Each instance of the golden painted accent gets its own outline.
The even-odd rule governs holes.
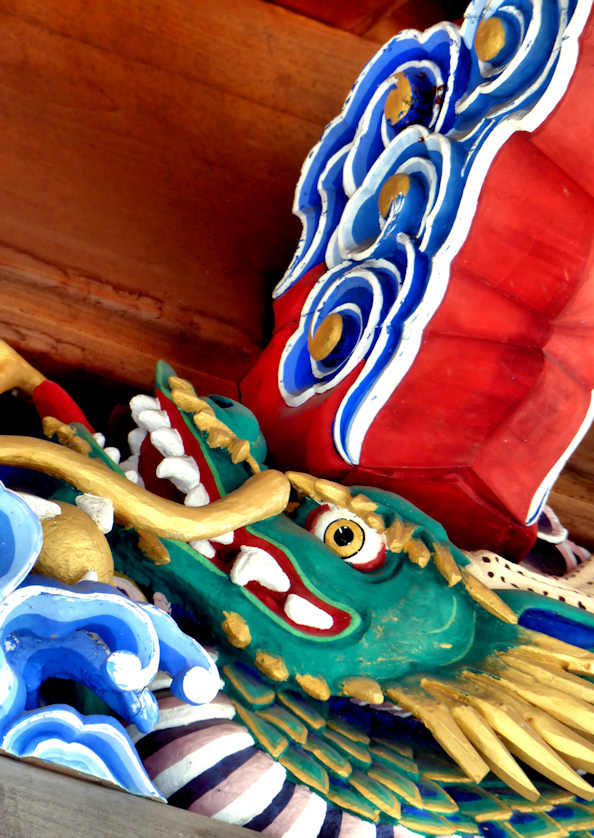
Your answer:
[[[43,532],[43,545],[35,567],[35,572],[49,576],[70,585],[75,584],[90,571],[95,571],[99,582],[111,584],[113,580],[114,566],[111,550],[107,540],[87,513],[72,504],[56,501],[62,511],[60,515],[41,521]]]
[[[187,394],[195,396],[196,394],[195,390],[192,384],[188,381],[182,378],[175,376],[170,376],[168,380],[168,385],[171,391],[178,391],[187,393]]]
[[[450,708],[452,715],[467,737],[478,750],[489,765],[492,771],[507,785],[527,800],[536,801],[539,797],[538,791],[526,774],[481,715],[471,706],[458,705]],[[427,685],[426,689],[431,690]]]
[[[370,744],[370,737],[359,728],[352,725],[342,719],[341,717],[330,715],[327,720],[327,727],[356,742],[362,744],[367,748]]]
[[[535,682],[532,677],[507,665],[498,675],[497,684],[505,688],[563,723],[584,733],[589,734],[594,728],[594,709],[588,704],[566,692]],[[594,749],[591,753],[594,759]]]
[[[407,523],[396,517],[395,519],[385,532],[388,549],[393,552],[403,552],[410,541],[418,525],[411,523]]]
[[[588,703],[594,704],[594,684],[580,677],[544,664],[537,664],[513,649],[499,654],[502,661],[525,673],[538,682],[557,689],[575,696]]]
[[[413,96],[410,81],[404,73],[396,73],[392,76],[396,83],[396,87],[391,90],[386,99],[384,107],[384,113],[386,118],[394,125],[402,119],[408,112],[412,106]]]
[[[306,674],[302,675],[296,674],[295,678],[300,687],[309,695],[315,699],[322,701],[326,701],[330,698],[331,694],[330,688],[323,677]]]
[[[405,547],[405,551],[412,562],[422,568],[426,567],[431,557],[431,553],[422,540],[418,539],[411,539]]]
[[[57,436],[59,444],[64,446],[78,453],[86,456],[90,453],[91,447],[89,443],[77,435],[76,431],[71,425],[65,424],[54,417],[47,416],[42,419],[42,428],[45,436],[50,437]]]
[[[289,746],[289,740],[279,733],[276,744],[267,736],[264,727],[266,723],[261,720],[253,713],[242,706],[241,703],[232,699],[231,701],[237,713],[242,721],[257,740],[274,759],[279,759]]]
[[[370,513],[364,516],[363,516],[366,524],[370,527],[380,532],[385,529],[384,521],[382,517],[378,514],[374,513]]]
[[[262,650],[258,650],[256,656],[255,665],[266,676],[275,681],[285,681],[289,678],[289,673],[285,663],[282,657],[268,653]]]
[[[474,41],[474,48],[479,60],[486,62],[492,61],[501,51],[505,47],[506,41],[506,34],[504,25],[500,18],[493,16],[492,17],[482,20],[477,29]]]
[[[382,704],[384,700],[383,692],[378,682],[370,678],[359,676],[353,676],[345,679],[342,683],[342,694],[372,704]]]
[[[145,556],[151,560],[154,564],[158,566],[167,564],[171,562],[169,552],[161,540],[153,534],[144,530],[138,530],[138,547]]]
[[[0,392],[6,392],[16,388],[31,396],[37,386],[45,381],[45,377],[4,341],[0,339]]]
[[[214,416],[214,409],[204,400],[200,398],[195,394],[192,394],[185,390],[178,390],[176,389],[171,391],[171,396],[174,403],[180,410],[190,413],[199,413],[203,412]]]
[[[369,513],[374,512],[377,508],[377,503],[361,493],[359,493],[350,499],[351,510],[364,517]],[[381,526],[384,527],[384,523],[381,519]]]
[[[527,703],[511,695],[493,679],[473,673],[465,673],[465,679],[459,682],[438,685],[454,700],[473,706],[479,712],[497,735],[501,737],[511,753],[561,787],[588,799],[594,799],[594,789],[555,752],[524,717],[526,711]],[[530,708],[530,716],[543,713],[535,708]]]
[[[465,568],[461,568],[462,578],[464,586],[469,595],[480,605],[487,611],[503,621],[510,624],[517,624],[518,618],[516,614],[503,601],[496,593],[488,588],[481,582],[471,575]]]
[[[321,478],[314,480],[313,489],[317,494],[327,502],[332,503],[338,506],[343,506],[350,501],[352,503],[349,489],[343,485],[326,479]]]
[[[400,196],[405,197],[410,189],[410,180],[409,176],[403,173],[396,173],[386,180],[381,189],[378,199],[378,209],[383,218],[386,218],[392,205]]]
[[[224,611],[222,616],[226,617],[222,623],[222,627],[230,643],[237,648],[244,648],[248,646],[252,640],[250,630],[246,621],[242,616],[235,612],[230,612]]]
[[[390,699],[406,710],[410,711],[423,722],[443,748],[474,782],[479,783],[485,777],[489,770],[489,766],[482,758],[460,728],[445,705],[440,701],[435,700],[423,691],[396,686],[384,688],[386,693]]]
[[[377,515],[372,516],[371,513],[377,508],[377,504],[369,498],[361,494],[351,497],[349,489],[341,484],[323,479],[319,479],[305,473],[289,471],[285,475],[296,491],[309,497],[319,503],[330,503],[341,507],[364,519],[371,527],[381,534],[385,531],[384,519]]]
[[[348,783],[366,799],[372,804],[396,820],[400,819],[401,813],[401,809],[400,804],[396,796],[385,786],[383,790],[386,795],[390,800],[390,803],[386,803],[380,794],[375,794],[372,787],[375,781],[372,780],[359,770],[354,770],[348,780]]]
[[[319,766],[323,773],[324,782],[320,783],[316,781],[314,777],[306,772],[296,760],[292,759],[292,755],[290,751],[279,759],[279,763],[282,765],[303,783],[325,795],[327,795],[329,788],[329,779],[326,770],[321,766]]]
[[[343,332],[343,321],[342,317],[339,313],[335,312],[328,315],[319,325],[315,332],[310,334],[308,338],[308,348],[310,356],[316,361],[321,361],[329,356],[339,343]]]
[[[115,516],[123,525],[145,530],[161,537],[189,542],[196,539],[211,539],[231,530],[235,530],[283,511],[288,501],[290,489],[289,482],[281,472],[270,470],[254,475],[237,489],[223,498],[204,507],[188,507],[156,496],[111,470],[98,459],[91,459],[47,441],[27,437],[1,436],[0,441],[0,463],[34,469],[65,480],[83,492],[87,492],[109,498],[113,502]]]
[[[456,586],[462,579],[462,574],[447,545],[436,543],[433,544],[433,559],[437,568],[446,581],[449,587]]]
[[[193,421],[196,427],[207,434],[207,442],[210,447],[227,449],[231,455],[235,457],[234,462],[238,462],[239,452],[245,452],[245,444],[247,444],[249,453],[249,442],[239,439],[228,427],[224,422],[217,418],[212,410],[202,409],[193,415]],[[255,475],[260,472],[260,466],[252,455],[248,453],[244,458]]]
[[[548,636],[535,632],[524,631],[519,636],[527,642],[514,648],[514,653],[526,656],[530,659],[556,667],[560,667],[572,673],[590,676],[594,675],[594,655],[588,651]]]

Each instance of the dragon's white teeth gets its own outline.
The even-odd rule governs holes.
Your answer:
[[[235,534],[233,530],[212,538],[212,541],[225,545],[231,545],[233,542]]]
[[[190,546],[198,552],[199,552],[207,558],[210,559],[215,557],[216,553],[215,549],[208,540],[195,540],[190,542],[189,541]]]
[[[123,472],[132,471],[138,471],[139,459],[138,454],[133,454],[119,464]]]
[[[160,404],[158,399],[144,394],[141,394],[134,397],[130,400],[130,406],[135,422],[139,413],[145,410],[160,410]]]
[[[47,520],[55,517],[61,514],[60,506],[56,503],[51,501],[26,492],[15,491],[14,494],[18,495],[30,508],[40,520]]]
[[[244,587],[251,581],[255,581],[271,590],[279,592],[286,592],[290,587],[290,581],[273,556],[260,548],[247,546],[242,546],[230,572],[230,578],[233,583]]]
[[[137,471],[131,469],[124,472],[125,477],[131,482],[144,488],[144,482],[142,478]]]
[[[136,427],[128,435],[128,442],[130,450],[133,455],[139,453],[143,442],[147,435],[146,429]]]
[[[167,457],[163,459],[156,469],[156,475],[160,478],[169,479],[176,487],[180,491],[186,493],[195,487],[200,484],[200,472],[193,458],[188,456],[177,456],[175,457]]]
[[[333,619],[331,615],[314,605],[304,598],[295,594],[289,594],[285,601],[284,612],[294,623],[311,627],[323,630],[330,629],[333,624]]]
[[[96,442],[101,448],[105,447],[106,440],[104,435],[99,432],[97,432],[92,435]]]
[[[113,526],[114,518],[114,513],[113,504],[110,499],[100,496],[85,493],[76,497],[75,502],[76,506],[85,512],[95,523],[100,531],[105,534],[110,532]]]
[[[149,432],[152,432],[160,428],[170,428],[170,422],[169,417],[165,411],[148,409],[139,412],[136,419],[138,426]]]
[[[113,446],[109,446],[104,449],[104,453],[109,457],[117,464],[120,462],[121,455],[119,449]]]
[[[178,457],[184,455],[184,447],[181,435],[177,430],[166,427],[156,429],[150,434],[151,444],[165,457]]]
[[[208,493],[203,484],[200,484],[189,491],[184,499],[184,503],[186,506],[197,507],[205,506],[209,504],[210,500]]]

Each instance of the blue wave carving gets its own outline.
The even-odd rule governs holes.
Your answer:
[[[88,687],[127,722],[144,732],[152,730],[158,718],[158,705],[148,685],[159,670],[172,675],[172,692],[189,703],[210,702],[217,693],[221,682],[215,664],[200,645],[182,632],[171,617],[153,606],[135,603],[111,586],[86,581],[72,587],[40,576],[27,575],[35,563],[43,540],[39,519],[19,497],[0,485],[0,747],[18,756],[34,756],[113,782],[135,793],[160,796],[146,775],[130,739],[118,721],[104,717],[83,717],[68,706],[41,707],[41,685],[50,678],[66,679]]]

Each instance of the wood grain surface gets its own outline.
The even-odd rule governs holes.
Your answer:
[[[116,790],[2,756],[0,760],[0,833],[3,838],[107,838],[150,838],[246,838],[254,832],[214,821],[209,818]]]
[[[58,366],[80,367],[144,387],[151,385],[154,360],[164,356],[202,389],[229,393],[265,342],[270,312],[270,290],[288,264],[300,230],[291,213],[292,195],[302,161],[327,121],[337,112],[359,70],[376,49],[374,44],[258,0],[166,0],[120,0],[91,4],[81,0],[0,0],[0,118],[4,127],[0,163],[0,334],[50,373]]]

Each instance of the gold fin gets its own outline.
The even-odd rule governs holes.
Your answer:
[[[405,551],[412,562],[422,568],[425,568],[429,562],[432,554],[422,540],[413,538],[405,545]]]
[[[502,685],[525,700],[566,725],[587,734],[594,730],[594,709],[587,703],[563,691],[535,682],[534,678],[520,671],[508,666],[498,676]]]
[[[152,561],[156,566],[168,564],[171,561],[169,553],[162,541],[154,534],[145,530],[138,529],[138,547],[144,555]]]
[[[350,499],[352,510],[362,516],[364,516],[369,513],[373,513],[377,508],[377,503],[366,496],[362,494],[358,494]]]
[[[406,523],[397,517],[388,528],[385,533],[388,549],[393,552],[403,552],[417,528],[417,524]]]
[[[300,687],[310,696],[321,701],[326,701],[330,698],[331,694],[330,688],[323,677],[306,674],[302,675],[296,674],[295,678]]]
[[[384,696],[381,688],[378,682],[370,678],[359,676],[354,676],[345,679],[342,683],[342,693],[348,697],[353,698],[373,704],[382,704],[384,701]]]
[[[558,689],[591,704],[594,704],[594,684],[580,677],[541,663],[536,663],[526,656],[513,649],[500,654],[501,660],[512,665],[516,669],[525,673],[539,683]]]
[[[594,799],[594,789],[557,754],[523,717],[518,701],[496,685],[492,678],[474,673],[465,673],[466,680],[461,683],[466,693],[466,700],[480,712],[494,731],[502,737],[510,751],[536,770],[563,788],[588,799]]]
[[[446,581],[449,587],[456,586],[462,579],[462,574],[460,569],[453,557],[447,545],[436,542],[433,545],[433,559],[437,568]]]
[[[470,574],[465,568],[460,568],[462,575],[463,583],[469,595],[482,607],[490,613],[505,622],[512,624],[517,624],[518,618],[516,614],[503,601],[496,593],[488,588],[481,582]]]
[[[374,529],[379,532],[383,532],[385,528],[383,518],[379,514],[373,513],[368,513],[363,516],[365,521],[369,527]]]
[[[539,798],[539,792],[484,718],[471,706],[457,701],[458,697],[455,692],[455,688],[447,683],[426,678],[422,680],[421,684],[431,695],[438,699],[452,697],[453,689],[456,701],[451,703],[446,701],[452,715],[464,733],[485,759],[492,771],[511,788],[528,800],[535,801]]]
[[[272,680],[277,681],[284,681],[288,679],[289,673],[285,663],[282,657],[268,653],[262,650],[258,650],[256,656],[255,665],[261,672]]]
[[[221,625],[230,643],[237,648],[246,648],[250,643],[252,638],[249,627],[246,621],[242,616],[235,612],[231,612],[223,611],[224,620]]]
[[[295,490],[301,494],[313,497],[315,483],[315,479],[310,475],[306,473],[287,471],[285,475]]]
[[[314,485],[316,493],[325,500],[338,506],[344,506],[350,499],[350,492],[344,485],[324,479],[316,479]]]
[[[396,686],[384,688],[386,693],[390,699],[412,713],[423,722],[443,748],[474,782],[479,783],[485,777],[489,770],[488,766],[460,728],[443,702],[436,700],[420,689],[412,689]]]
[[[514,652],[526,655],[531,659],[562,667],[572,673],[586,675],[594,675],[594,654],[586,650],[534,631],[523,631],[520,638],[527,640],[525,644],[514,647]]]

